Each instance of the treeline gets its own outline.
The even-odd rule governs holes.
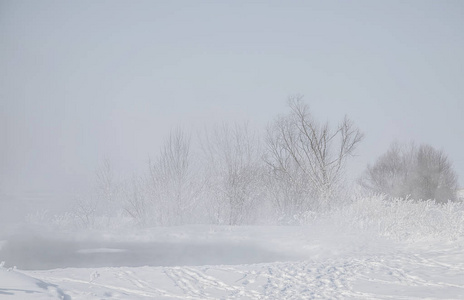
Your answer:
[[[295,223],[302,214],[324,211],[340,205],[342,200],[347,200],[344,175],[347,161],[352,157],[364,136],[347,116],[336,126],[319,122],[311,115],[308,107],[299,95],[288,100],[288,112],[275,118],[266,129],[265,134],[258,134],[246,124],[224,124],[199,133],[192,140],[192,135],[181,129],[171,131],[155,160],[149,161],[146,173],[123,182],[116,182],[109,161],[105,161],[97,173],[98,192],[94,196],[78,199],[73,210],[74,217],[85,226],[91,226],[97,216],[129,218],[141,226],[162,226],[201,223],[234,225],[268,223]],[[368,167],[359,182],[366,192],[387,194],[393,197],[417,197],[423,199],[436,199],[442,202],[456,199],[457,177],[445,155],[429,146],[410,147],[409,152],[397,145],[393,147],[372,166]]]

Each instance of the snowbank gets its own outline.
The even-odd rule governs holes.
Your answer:
[[[46,299],[53,299],[70,300],[72,299],[59,288],[55,284],[51,284],[46,282],[24,274],[17,271],[15,269],[0,267],[0,299],[35,299],[39,300]]]

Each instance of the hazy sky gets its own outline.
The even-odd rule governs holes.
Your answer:
[[[278,114],[285,112],[287,96],[303,93],[316,118],[337,123],[345,113],[367,134],[350,172],[357,175],[387,149],[392,141],[426,143],[446,151],[460,176],[460,184],[464,187],[464,1],[163,1],[0,1],[0,185],[2,194],[17,197],[38,193],[54,195],[71,195],[93,182],[95,169],[104,157],[108,157],[119,174],[130,174],[144,169],[149,157],[155,157],[162,140],[173,126],[200,127],[205,123],[246,119],[262,128]]]

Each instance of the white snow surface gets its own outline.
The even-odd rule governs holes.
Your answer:
[[[135,231],[63,233],[42,232],[25,235],[16,240],[14,235],[3,238],[0,260],[6,261],[0,269],[0,299],[252,299],[464,299],[464,214],[461,206],[434,207],[421,204],[424,219],[412,223],[410,214],[389,204],[387,208],[394,213],[392,218],[379,211],[379,206],[372,206],[369,210],[376,209],[378,216],[368,219],[359,208],[353,208],[358,219],[353,226],[346,225],[354,220],[347,209],[326,219],[298,226],[214,226],[204,225],[153,228]],[[34,252],[27,252],[29,240]],[[157,259],[145,260],[147,253]],[[37,264],[36,260],[42,260],[42,264]]]
[[[7,269],[2,267],[0,269],[0,299],[72,299],[55,285],[45,281],[35,278],[24,273],[11,268]]]
[[[188,247],[190,241],[207,240],[213,245],[225,242],[246,243],[256,241],[266,249],[271,249],[297,259],[290,261],[279,261],[231,265],[219,264],[212,265],[119,267],[81,268],[71,267],[47,270],[20,270],[4,267],[0,269],[0,299],[7,299],[464,299],[464,242],[460,240],[444,243],[436,239],[430,239],[406,243],[396,242],[368,234],[349,234],[345,231],[337,231],[333,228],[316,228],[308,226],[262,227],[240,227],[184,226],[144,231],[146,235],[125,237],[133,241],[157,239],[161,241],[175,241]],[[114,241],[125,238],[123,234],[104,235],[98,238]],[[113,253],[104,248],[96,248],[97,252]]]

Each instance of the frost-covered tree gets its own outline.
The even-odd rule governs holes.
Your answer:
[[[190,137],[180,129],[173,130],[166,140],[159,156],[157,160],[150,164],[149,183],[149,200],[154,211],[157,216],[157,223],[164,225],[191,223],[192,212],[195,207],[198,193],[195,176],[192,165],[190,142]]]
[[[156,216],[153,210],[153,203],[148,201],[147,192],[146,186],[143,179],[137,177],[133,177],[132,180],[124,185],[123,192],[125,201],[124,210],[135,222],[137,224],[143,226],[155,223],[154,220],[156,220]]]
[[[95,184],[93,189],[86,194],[82,194],[75,197],[71,210],[73,210],[71,214],[79,220],[80,226],[89,227],[96,226],[96,221],[98,220],[102,223],[108,223],[110,219],[118,215],[122,211],[120,193],[121,183],[116,180],[112,165],[108,158],[104,158],[102,162],[95,171]]]
[[[457,183],[457,176],[450,162],[444,152],[436,149],[429,145],[421,145],[417,147],[413,144],[406,146],[401,146],[393,143],[389,150],[384,154],[378,158],[374,165],[369,165],[360,180],[361,185],[370,192],[386,194],[392,197],[404,198],[409,197],[418,200],[426,200],[433,199],[439,202],[453,201],[456,200]]]
[[[95,173],[96,177],[96,196],[99,200],[99,209],[101,214],[111,215],[120,209],[120,193],[121,183],[116,180],[113,168],[109,158],[105,157],[100,165],[97,169]]]
[[[270,168],[269,172],[273,178],[274,186],[283,185],[279,190],[275,191],[275,201],[284,213],[327,207],[337,190],[343,178],[346,163],[363,138],[363,134],[346,116],[338,126],[331,128],[328,123],[321,123],[314,119],[310,113],[308,105],[303,102],[301,96],[289,98],[288,105],[291,111],[287,114],[279,117],[268,127],[266,140],[267,148],[267,154],[265,160]]]
[[[225,124],[210,131],[206,131],[201,140],[201,146],[203,154],[203,164],[205,175],[206,196],[209,200],[207,204],[207,209],[213,222],[234,225],[253,222],[252,217],[255,212],[257,202],[261,199],[260,178],[260,173],[262,169],[261,151],[259,138],[254,132],[250,130],[248,124],[236,124],[232,126]]]
[[[98,202],[92,196],[84,197],[80,196],[75,198],[72,210],[72,215],[74,215],[78,221],[79,225],[85,228],[92,228],[94,225],[96,220],[97,214]]]

